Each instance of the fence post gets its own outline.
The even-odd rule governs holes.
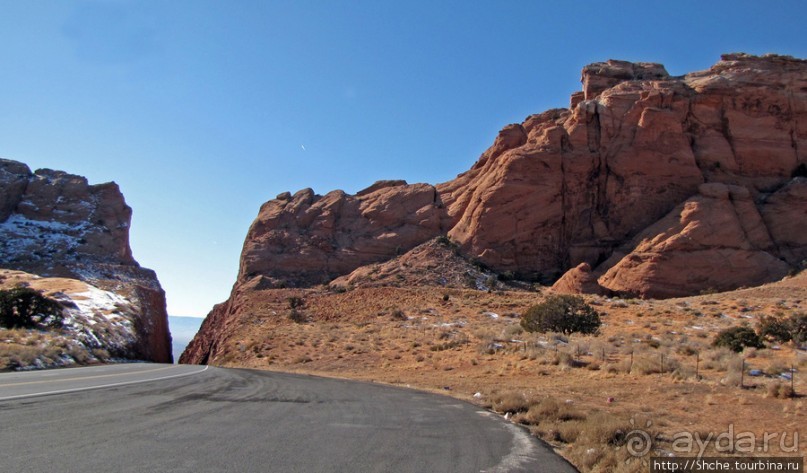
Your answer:
[[[740,387],[741,389],[744,388],[744,383],[745,363],[745,359],[742,359],[741,372],[741,378]]]
[[[696,380],[698,381],[700,380],[699,371],[699,352],[696,352]]]
[[[792,363],[791,366],[790,372],[791,384],[791,397],[796,397],[795,386],[795,367]]]

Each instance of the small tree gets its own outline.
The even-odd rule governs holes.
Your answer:
[[[289,314],[289,318],[293,321],[297,323],[304,323],[307,319],[305,315],[299,310],[305,306],[305,301],[303,298],[294,296],[296,297],[290,297],[287,299],[289,306],[290,311]]]
[[[775,341],[784,343],[792,340],[799,345],[807,339],[807,314],[801,313],[796,313],[787,318],[765,317],[761,318],[758,328],[759,335],[764,338],[767,337]]]
[[[765,338],[767,337],[775,341],[782,342],[787,342],[791,340],[792,336],[789,325],[786,320],[784,320],[774,317],[763,316],[760,320],[758,328],[760,337]]]
[[[747,326],[739,326],[726,329],[719,332],[713,343],[715,347],[726,347],[731,350],[740,353],[745,347],[760,348],[764,348],[763,342],[759,335],[751,328]]]
[[[799,344],[803,343],[807,341],[807,313],[795,313],[790,316],[787,323],[793,341]]]
[[[575,332],[590,334],[597,332],[601,324],[599,313],[580,296],[564,295],[551,295],[543,303],[532,306],[524,313],[521,319],[521,325],[527,332],[560,332],[568,335]]]
[[[0,290],[0,325],[7,328],[57,328],[62,326],[63,317],[62,306],[56,301],[48,298],[33,289],[25,287],[19,287],[8,290]]]

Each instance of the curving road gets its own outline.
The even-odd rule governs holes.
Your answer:
[[[0,470],[20,472],[323,472],[570,472],[577,471],[521,429],[471,405],[437,395],[364,383],[259,371],[171,365],[128,364],[22,373],[0,373]]]

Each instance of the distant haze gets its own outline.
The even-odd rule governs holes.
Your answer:
[[[190,341],[195,335],[200,327],[204,319],[197,317],[185,317],[169,316],[169,323],[171,334],[173,338],[173,346],[172,351],[175,363],[177,363],[181,354]]]

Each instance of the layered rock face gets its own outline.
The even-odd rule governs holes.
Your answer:
[[[90,185],[84,177],[46,169],[33,172],[24,164],[0,158],[0,268],[19,270],[41,276],[75,279],[88,283],[97,289],[113,293],[127,300],[125,315],[135,333],[126,348],[116,347],[116,353],[125,353],[128,358],[170,363],[172,356],[164,293],[154,272],[140,267],[133,257],[129,244],[129,230],[131,211],[115,183]]]
[[[432,186],[424,184],[407,185],[404,181],[381,181],[353,196],[337,190],[324,196],[315,195],[312,189],[302,190],[293,195],[286,193],[263,205],[257,218],[250,228],[242,251],[239,280],[243,282],[259,277],[265,287],[302,286],[324,283],[364,265],[385,260],[402,253],[442,233],[447,229],[443,222],[444,212],[437,190]]]
[[[268,288],[279,285],[302,286],[325,282],[367,264],[387,260],[443,233],[459,244],[462,254],[499,271],[511,271],[522,277],[549,282],[585,262],[599,278],[612,265],[615,252],[629,253],[634,237],[697,194],[706,182],[737,187],[730,195],[744,195],[744,207],[757,207],[769,239],[759,250],[767,253],[765,277],[753,276],[714,287],[729,288],[779,277],[785,265],[796,268],[804,257],[804,219],[793,219],[791,207],[803,201],[801,185],[788,183],[807,168],[807,61],[776,55],[760,57],[732,53],[708,70],[672,78],[660,64],[611,61],[585,66],[582,75],[583,91],[572,95],[571,108],[551,110],[505,127],[471,170],[446,183],[433,186],[392,181],[382,182],[352,197],[338,190],[319,197],[309,189],[267,202],[249,231],[242,254],[239,284],[260,276]],[[699,277],[680,287],[682,293],[702,291]],[[633,291],[648,295],[661,293],[612,283],[613,289]],[[616,280],[610,276],[602,281],[606,286]]]

